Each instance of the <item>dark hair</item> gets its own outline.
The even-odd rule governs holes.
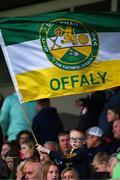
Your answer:
[[[17,136],[17,141],[19,142],[21,135],[25,134],[28,135],[29,139],[32,140],[33,140],[33,137],[31,132],[27,130],[23,130],[19,132]]]
[[[9,151],[5,154],[5,158],[9,157],[14,158],[19,158],[19,152],[17,150],[13,149]]]
[[[40,157],[38,152],[35,147],[35,141],[33,140],[26,140],[24,141],[23,141],[21,145],[24,144],[28,145],[29,147],[33,152],[33,153],[32,157],[38,159],[40,158],[38,157]]]
[[[3,146],[3,145],[7,144],[10,148],[11,150],[12,146],[12,143],[7,141],[1,145]],[[2,146],[1,148],[2,151]]]
[[[10,169],[9,169],[5,160],[0,160],[0,179],[8,179],[10,174]]]
[[[59,172],[59,168],[58,167],[55,163],[56,162],[50,161],[46,161],[43,165],[42,163],[41,169],[40,178],[41,180],[45,180],[47,176],[50,166],[52,166],[52,165],[57,167],[58,168],[58,172]]]
[[[69,135],[70,133],[70,131],[68,130],[63,130],[65,131],[61,131],[58,135],[58,138],[61,136]]]
[[[120,106],[110,106],[106,109],[108,110],[112,110],[114,113],[119,115],[120,118]]]
[[[90,106],[90,102],[88,98],[81,98],[78,100],[82,102],[82,106],[85,107],[89,107]]]
[[[12,158],[13,160],[13,164],[12,177],[14,180],[16,177],[17,167],[20,162],[19,156],[19,152],[18,151],[13,149],[13,150],[8,151],[5,156],[6,160],[8,158]]]
[[[44,105],[45,104],[49,105],[50,103],[50,99],[48,98],[43,98],[45,99],[41,99],[37,100],[37,103],[40,104]]]

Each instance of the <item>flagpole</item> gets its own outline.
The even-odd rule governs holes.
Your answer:
[[[28,117],[26,111],[25,113],[25,108],[23,104],[21,104],[21,108],[24,114],[26,121],[29,126],[31,130],[31,132],[36,144],[38,144],[38,142],[33,131],[31,122]]]

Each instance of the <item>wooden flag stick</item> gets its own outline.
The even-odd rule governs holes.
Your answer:
[[[35,141],[36,144],[38,144],[37,140],[34,133],[32,129],[32,125],[30,121],[26,112],[25,113],[25,108],[23,104],[21,104],[21,108],[24,114],[26,121],[29,126],[31,130],[31,132]]]

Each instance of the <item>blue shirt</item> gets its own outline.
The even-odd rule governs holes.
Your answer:
[[[16,94],[17,93],[13,93],[13,94],[7,97],[6,98],[3,103],[0,113],[0,125],[1,125],[4,136],[8,135],[8,141],[11,141],[16,140],[16,137],[19,132],[23,130],[30,130],[30,128],[26,120],[25,116],[21,107],[21,105]],[[36,107],[36,102],[35,102],[31,101],[33,102],[28,102],[23,104],[25,111],[26,112],[29,119],[32,124],[33,117],[36,115],[35,105]]]

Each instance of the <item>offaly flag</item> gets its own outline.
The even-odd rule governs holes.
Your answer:
[[[16,89],[22,102],[24,102],[42,98],[47,98],[84,92],[89,92],[108,88],[120,85],[120,18],[119,14],[107,13],[97,13],[93,14],[87,13],[55,13],[51,14],[45,14],[36,16],[24,17],[18,17],[0,18],[0,25],[1,30],[0,41],[1,45],[10,73]]]

